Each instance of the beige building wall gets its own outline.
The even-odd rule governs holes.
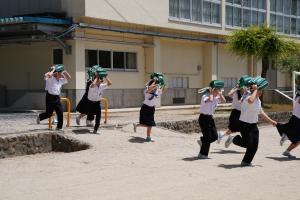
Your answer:
[[[173,19],[169,18],[169,0],[104,0],[85,0],[85,16],[88,17],[116,21],[124,23],[130,23],[143,25],[150,26],[159,27],[182,30],[187,31],[192,31],[209,33],[216,34],[225,34],[228,32],[222,29],[221,24],[219,27],[209,26],[194,24],[187,22],[180,22]]]
[[[218,45],[218,61],[217,74],[219,79],[230,78],[238,78],[242,76],[243,75],[248,74],[247,61],[248,60],[239,57],[233,54],[227,49],[225,45]]]
[[[114,89],[139,88],[143,88],[145,82],[144,78],[145,70],[145,59],[144,54],[145,50],[142,46],[138,46],[122,44],[106,43],[102,42],[92,41],[78,40],[77,42],[81,50],[79,50],[81,55],[78,56],[81,58],[76,60],[81,63],[77,68],[76,73],[76,77],[77,79],[76,84],[81,85],[82,81],[85,85],[85,50],[103,50],[116,51],[133,52],[137,53],[137,71],[131,72],[133,71],[108,71],[109,76],[113,83],[113,85],[109,88]]]
[[[203,86],[203,74],[199,69],[203,64],[203,48],[201,43],[197,42],[186,41],[180,40],[173,40],[161,39],[161,70],[166,76],[168,81],[169,80],[174,77],[188,77],[189,81],[189,88],[198,88]]]

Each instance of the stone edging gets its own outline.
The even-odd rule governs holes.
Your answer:
[[[201,133],[200,128],[198,123],[198,119],[194,119],[196,120],[184,120],[176,121],[158,122],[157,125],[158,126],[166,128],[172,130],[184,133]],[[288,121],[292,114],[291,112],[271,112],[267,113],[270,117],[276,121],[283,122]],[[217,128],[218,129],[227,129],[228,126],[229,114],[225,116],[214,117]],[[266,124],[260,117],[259,121],[259,125]]]

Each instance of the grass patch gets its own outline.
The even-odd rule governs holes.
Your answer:
[[[292,111],[293,107],[293,105],[291,104],[265,104],[264,107],[264,111],[267,112],[288,112]]]

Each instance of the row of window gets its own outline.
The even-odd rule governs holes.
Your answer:
[[[211,24],[220,24],[221,3],[220,0],[170,0],[169,12],[170,16],[171,17],[180,19],[185,20],[190,20],[196,22]]]
[[[110,51],[98,50],[86,50],[85,53],[86,67],[90,67],[95,65],[99,65],[104,68],[114,70],[126,70],[130,71],[133,70],[133,71],[137,70],[137,53],[131,52]]]
[[[170,18],[195,23],[208,24],[220,26],[221,16],[221,0],[169,0],[169,14]],[[253,25],[261,25],[266,23],[266,0],[226,0],[226,9],[225,13],[226,17],[225,21],[226,23],[226,27],[247,27]],[[270,0],[270,25],[274,27],[277,32],[295,35],[300,35],[300,0]]]

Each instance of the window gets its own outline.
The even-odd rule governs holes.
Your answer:
[[[98,64],[97,54],[97,50],[86,50],[85,53],[86,67],[91,67]]]
[[[63,64],[63,49],[53,49],[53,62],[54,66],[56,64]]]
[[[109,51],[99,51],[99,65],[104,68],[111,68],[111,52]]]
[[[189,81],[188,77],[174,77],[170,78],[168,87],[171,88],[188,88],[188,81]]]
[[[185,21],[201,23],[210,24],[220,24],[221,12],[221,0],[169,0],[169,15],[170,17]]]
[[[270,0],[270,4],[271,24],[276,30],[278,32],[286,34],[296,35],[300,35],[299,32],[298,21],[300,18],[300,0]]]
[[[226,26],[229,27],[247,27],[253,25],[261,25],[265,23],[266,21],[266,0],[227,0],[226,3],[226,12],[229,11],[230,13],[228,14],[226,13]]]
[[[110,51],[100,50],[86,50],[86,59],[86,68],[91,67],[95,65],[99,65],[104,68],[111,70],[126,71],[133,71],[137,70],[137,53],[131,52]]]

